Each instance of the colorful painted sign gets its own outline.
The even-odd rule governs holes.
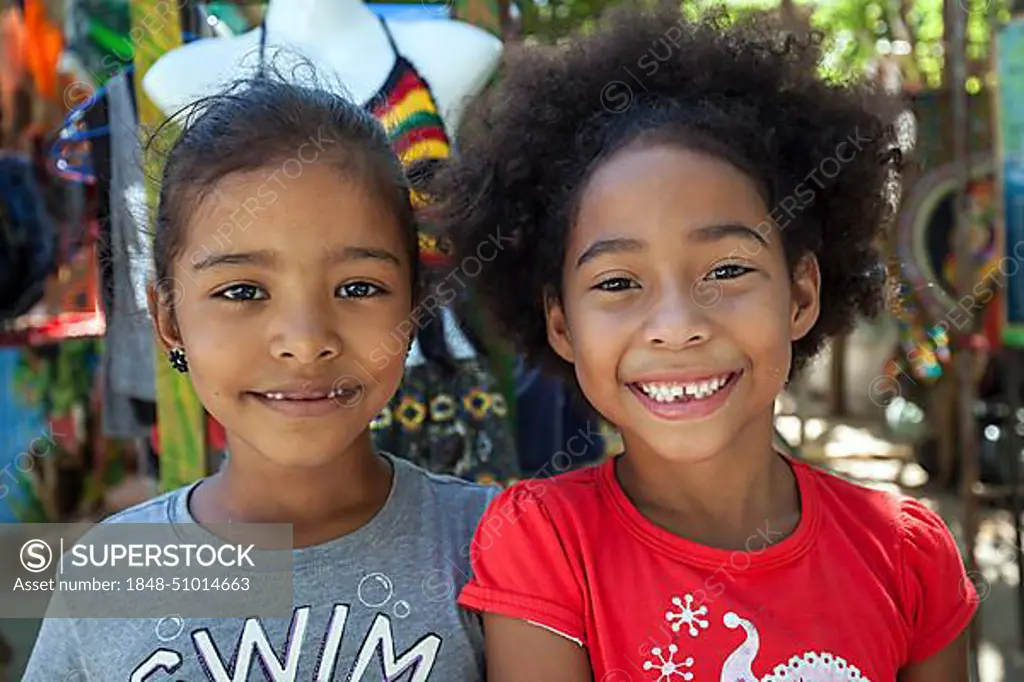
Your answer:
[[[999,181],[1002,188],[1002,211],[1005,225],[1002,252],[1008,263],[1016,263],[1018,267],[1005,267],[1007,280],[1004,301],[1003,342],[1011,346],[1024,346],[1024,273],[1020,266],[1022,258],[1017,253],[1024,254],[1024,20],[1016,19],[997,33],[997,80],[998,84],[996,105],[997,151]]]

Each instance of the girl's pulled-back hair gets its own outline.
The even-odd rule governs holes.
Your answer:
[[[167,153],[163,168],[154,245],[154,263],[157,282],[169,281],[174,260],[181,255],[187,223],[197,206],[215,190],[217,183],[232,174],[268,169],[265,193],[258,191],[237,210],[239,225],[223,227],[222,239],[229,242],[232,229],[244,229],[254,209],[273,200],[274,192],[287,191],[287,183],[299,177],[304,166],[314,162],[327,164],[345,177],[362,183],[391,211],[405,232],[415,300],[418,294],[419,270],[417,233],[407,179],[382,126],[368,111],[325,88],[291,84],[281,77],[265,72],[254,78],[241,79],[223,92],[203,99],[189,108],[184,128]]]
[[[877,313],[884,301],[884,275],[880,278],[878,246],[895,208],[894,184],[900,165],[895,125],[898,109],[888,97],[858,83],[827,82],[818,74],[821,40],[795,39],[761,17],[734,22],[722,11],[709,10],[700,20],[688,19],[677,2],[642,11],[634,7],[620,7],[593,29],[563,44],[530,46],[508,53],[502,80],[470,106],[459,136],[460,155],[438,173],[432,192],[441,199],[431,216],[462,253],[470,253],[497,233],[510,240],[473,282],[500,326],[535,364],[547,365],[573,384],[574,370],[549,348],[544,312],[545,296],[560,297],[566,243],[582,191],[595,169],[614,152],[636,142],[676,145],[724,159],[746,173],[759,189],[776,223],[790,266],[807,253],[818,258],[822,278],[820,316],[812,331],[793,345],[794,370],[813,356],[830,336],[850,328],[857,316]]]

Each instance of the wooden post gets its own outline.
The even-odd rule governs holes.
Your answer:
[[[835,337],[831,344],[830,371],[830,417],[841,417],[847,414],[846,388],[847,384],[845,376],[848,335],[844,333]]]
[[[956,261],[955,286],[958,297],[971,296],[975,271],[970,234],[967,189],[970,175],[968,141],[968,97],[966,89],[966,12],[956,0],[945,0],[945,17],[951,22],[947,35],[946,52],[948,63],[946,86],[952,97],[953,122],[952,131],[956,180],[954,194],[955,257]],[[964,531],[967,549],[965,557],[968,571],[975,571],[976,509],[975,487],[979,479],[978,445],[974,412],[976,391],[973,355],[970,339],[976,325],[974,318],[970,318],[965,328],[960,330],[954,343],[954,380],[956,384],[958,438],[961,457],[961,497]],[[977,651],[979,630],[977,617],[971,629],[970,646],[972,653]]]
[[[1010,408],[1010,415],[1008,419],[1010,430],[1000,455],[1007,458],[1010,462],[1011,502],[1012,518],[1016,520],[1015,527],[1015,550],[1018,576],[1017,597],[1018,651],[1024,651],[1024,542],[1020,520],[1022,511],[1021,480],[1021,467],[1020,456],[1022,447],[1021,428],[1024,424],[1020,418],[1022,407],[1020,386],[1022,381],[1021,363],[1024,359],[1024,352],[1016,348],[1006,350],[1009,360],[1007,371],[1007,386],[1004,396]]]

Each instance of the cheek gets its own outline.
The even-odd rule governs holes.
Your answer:
[[[224,314],[223,310],[212,310],[206,305],[195,305],[185,300],[178,310],[177,318],[182,337],[188,350],[190,365],[201,366],[210,366],[215,372],[217,367],[229,367],[243,361],[247,362],[252,353],[264,343],[264,337],[257,326],[247,316],[234,314]]]
[[[206,315],[199,318],[184,311],[179,316],[180,329],[187,349],[189,366],[188,377],[202,403],[216,414],[218,401],[226,396],[233,395],[237,390],[252,388],[249,384],[266,351],[265,337],[255,325],[251,325],[224,315]]]
[[[752,362],[757,372],[785,382],[791,358],[791,319],[787,300],[762,296],[752,296],[732,300],[726,299],[722,324],[729,329],[729,335]]]
[[[617,384],[618,366],[621,359],[629,349],[633,332],[631,325],[620,313],[613,313],[599,309],[587,310],[580,309],[577,314],[570,317],[569,324],[573,345],[576,372],[582,388],[588,393],[600,394],[603,390],[610,390],[611,384]]]
[[[347,354],[380,386],[396,390],[401,381],[408,352],[410,339],[415,337],[420,327],[428,321],[422,316],[413,321],[404,302],[399,301],[391,305],[383,306],[377,310],[367,310],[353,319],[344,321],[344,326],[350,330],[345,336]]]

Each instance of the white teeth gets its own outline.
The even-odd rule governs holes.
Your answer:
[[[284,393],[278,392],[267,392],[262,394],[266,399],[273,400],[285,400],[286,398]],[[324,395],[322,399],[332,399],[344,394],[346,389],[333,389]],[[308,399],[316,399],[312,397]]]
[[[685,396],[692,399],[704,399],[720,390],[728,381],[730,375],[726,374],[706,381],[682,384],[678,383],[642,383],[638,384],[645,394],[659,402],[674,402]]]

